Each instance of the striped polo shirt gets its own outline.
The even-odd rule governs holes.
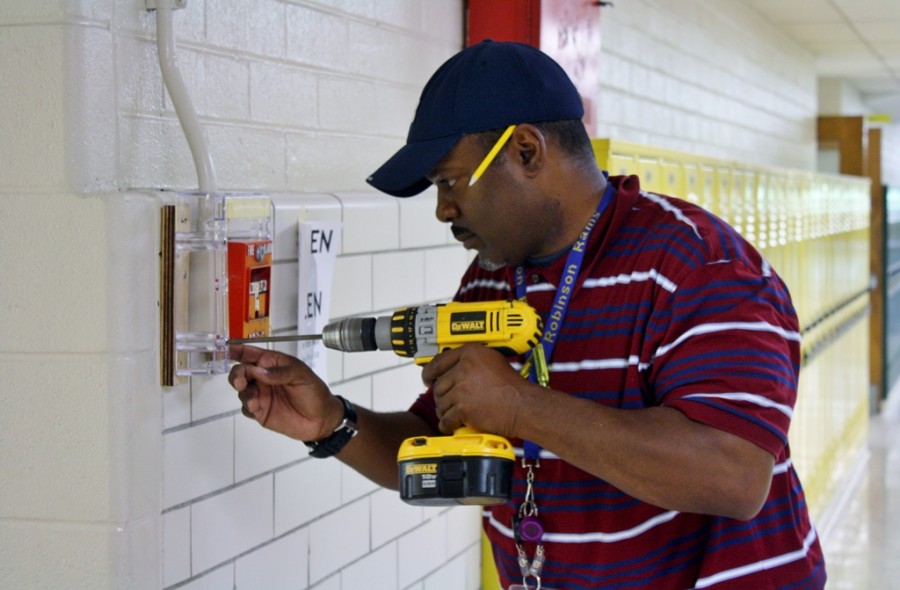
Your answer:
[[[545,563],[542,576],[543,587],[555,590],[640,588],[683,590],[691,588],[774,590],[823,588],[826,575],[821,547],[808,516],[802,488],[791,462],[787,434],[796,397],[800,355],[798,323],[786,286],[762,256],[729,225],[688,201],[642,191],[636,176],[610,178],[617,192],[589,239],[585,259],[550,363],[550,388],[625,411],[659,405],[675,408],[694,420],[750,440],[776,457],[771,489],[762,510],[750,521],[667,510],[641,501],[544,451],[533,488],[544,530]],[[517,463],[514,474],[512,501],[484,511],[484,525],[504,588],[521,581],[511,523],[525,492],[525,475]],[[473,264],[464,275],[456,299],[460,301],[503,300],[515,297],[513,269],[486,271]],[[546,320],[566,261],[564,256],[548,264],[526,265],[527,300]],[[430,391],[420,396],[411,409],[437,427],[433,398]],[[524,544],[528,556],[534,556],[534,545]],[[522,440],[511,441],[521,455]]]

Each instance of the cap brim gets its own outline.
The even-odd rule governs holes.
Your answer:
[[[463,134],[459,134],[431,140],[406,144],[368,178],[367,182],[375,188],[390,195],[397,197],[408,197],[416,195],[427,189],[431,183],[425,177],[455,145]]]

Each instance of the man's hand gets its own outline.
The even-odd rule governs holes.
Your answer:
[[[244,416],[255,419],[263,427],[301,441],[315,441],[328,437],[342,420],[343,407],[340,401],[332,395],[327,386],[309,367],[297,358],[281,353],[248,346],[235,345],[230,348],[230,357],[239,363],[232,368],[229,375],[229,383],[238,391]]]
[[[480,344],[469,344],[458,348],[442,352],[423,368],[422,380],[433,389],[441,431],[448,434],[465,425],[480,431],[508,437],[516,437],[516,427],[524,390],[535,385],[520,376],[500,353]]]

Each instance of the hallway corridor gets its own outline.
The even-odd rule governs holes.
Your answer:
[[[870,419],[868,451],[861,454],[859,461],[863,463],[856,473],[852,486],[848,485],[843,494],[839,493],[831,508],[833,517],[830,521],[828,513],[819,525],[824,547],[829,578],[826,590],[900,590],[900,388],[895,387],[881,414]]]

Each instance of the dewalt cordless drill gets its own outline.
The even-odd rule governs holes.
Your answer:
[[[292,340],[321,339],[326,347],[345,352],[380,350],[393,351],[399,356],[411,358],[418,364],[424,365],[440,352],[470,343],[479,343],[495,349],[507,356],[520,355],[532,349],[541,337],[541,319],[535,310],[521,300],[456,303],[399,308],[391,316],[346,318],[326,324],[321,335],[285,336],[238,340],[232,342],[266,342]],[[512,446],[505,438],[461,428],[451,436],[409,438],[402,443],[398,453],[399,488],[402,500],[415,505],[443,505],[460,504],[487,505],[503,503],[510,497],[512,471],[515,458]]]
[[[421,306],[399,309],[390,316],[375,318],[350,318],[326,325],[322,337],[326,347],[345,351],[368,350],[392,350],[400,356],[413,358],[417,364],[425,364],[440,352],[470,343],[484,344],[509,356],[525,353],[536,345],[541,335],[541,319],[532,307],[521,301],[494,301]],[[511,444],[504,437],[476,432],[469,428],[460,428],[451,436],[409,438],[402,443],[398,453],[399,486],[401,498],[409,504],[434,506],[456,504],[489,505],[503,503],[510,498],[512,470],[515,458]]]

